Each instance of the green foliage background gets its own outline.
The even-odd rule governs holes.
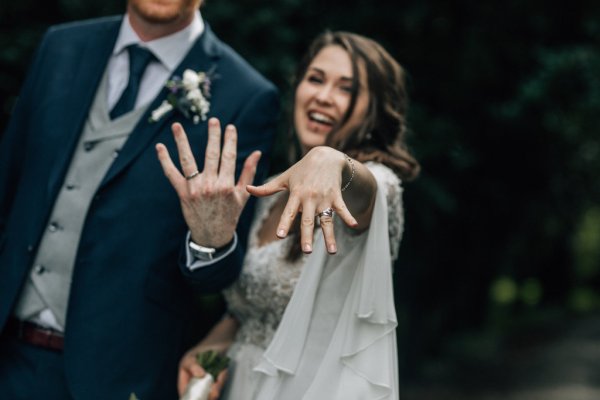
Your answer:
[[[411,129],[410,146],[424,167],[420,179],[405,185],[406,230],[395,271],[401,362],[405,379],[418,378],[430,361],[451,354],[492,355],[465,338],[490,337],[496,352],[502,349],[503,338],[539,320],[555,320],[595,312],[600,308],[600,134],[600,2],[573,0],[554,7],[544,0],[520,1],[368,0],[208,0],[202,10],[214,31],[282,89],[284,108],[289,104],[289,79],[299,58],[311,39],[326,28],[355,31],[380,41],[408,70],[411,105],[409,119]],[[4,128],[37,41],[49,24],[118,13],[124,9],[124,1],[90,0],[46,0],[43,7],[31,0],[4,3],[0,10],[0,128]],[[284,144],[279,141],[273,171],[284,169]]]

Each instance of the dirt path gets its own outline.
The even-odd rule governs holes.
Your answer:
[[[401,394],[401,400],[574,400],[600,400],[600,315],[591,317],[570,320],[539,327],[533,330],[517,335],[505,346],[505,350],[494,359],[470,363],[460,362],[447,363],[435,373],[418,383],[406,383]]]

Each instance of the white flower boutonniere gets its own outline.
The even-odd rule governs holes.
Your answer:
[[[210,101],[209,103],[211,80],[209,74],[202,72],[196,72],[190,69],[186,69],[183,74],[183,78],[176,76],[166,82],[165,86],[169,91],[167,97],[158,108],[152,111],[150,118],[150,122],[155,122],[161,119],[165,115],[175,109],[180,111],[186,118],[190,118],[196,124],[207,119],[207,115],[210,109]]]

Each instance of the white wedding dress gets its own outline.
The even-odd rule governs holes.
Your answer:
[[[242,324],[228,353],[231,359],[228,377],[221,399],[234,400],[391,399],[398,399],[398,374],[395,335],[396,320],[391,279],[391,263],[396,257],[403,229],[402,192],[399,179],[390,169],[381,164],[368,161],[367,166],[376,178],[378,191],[370,228],[359,235],[344,225],[340,218],[334,218],[338,253],[332,256],[326,253],[321,233],[317,231],[313,252],[292,263],[285,259],[292,237],[259,246],[257,234],[278,195],[259,199],[242,272],[238,280],[224,292],[229,312]]]

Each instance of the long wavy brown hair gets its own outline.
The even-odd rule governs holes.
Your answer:
[[[351,99],[348,109],[340,122],[327,137],[325,145],[336,149],[347,154],[360,162],[376,161],[390,167],[403,181],[410,181],[416,178],[420,170],[419,162],[410,154],[406,144],[407,127],[406,116],[408,105],[404,69],[381,45],[369,38],[353,33],[341,31],[326,31],[318,36],[311,44],[298,66],[293,85],[294,93],[304,78],[310,64],[323,48],[330,46],[338,46],[345,50],[350,58],[353,70]],[[345,125],[354,111],[360,85],[360,68],[364,68],[366,79],[363,86],[368,89],[368,107],[364,122],[354,129],[345,133],[340,128]],[[298,259],[302,253],[299,240],[293,240],[287,259],[292,260]],[[299,234],[299,220],[296,220],[289,234]],[[293,150],[296,159],[299,154],[299,148]],[[293,129],[289,131],[295,135]]]

